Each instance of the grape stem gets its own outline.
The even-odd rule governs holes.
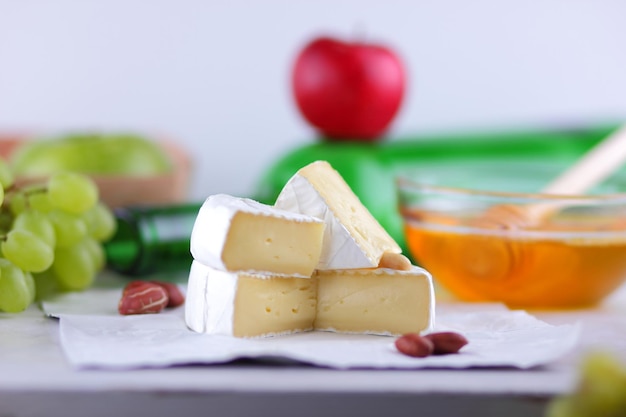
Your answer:
[[[5,194],[5,198],[0,207],[0,230],[3,234],[0,235],[0,241],[6,241],[6,234],[11,228],[11,226],[15,217],[15,213],[11,209],[11,203],[12,199],[19,195],[24,196],[24,208],[30,208],[30,204],[29,197],[38,194],[42,194],[48,192],[48,187],[44,184],[35,184],[21,187],[15,184],[12,184],[4,190]]]
[[[28,207],[29,202],[27,197],[29,197],[33,195],[47,193],[48,189],[46,185],[39,185],[30,187],[25,189],[18,187],[14,184],[13,184],[5,189],[5,198],[1,208],[5,208],[12,198],[21,193],[26,198],[25,202]]]
[[[45,193],[49,190],[48,189],[46,185],[37,185],[22,191],[25,196],[29,196],[37,194]]]

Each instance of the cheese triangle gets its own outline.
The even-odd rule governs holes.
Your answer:
[[[324,220],[326,227],[322,252],[317,269],[323,270],[330,269],[376,268],[385,252],[401,253],[401,248],[366,208],[337,171],[327,161],[316,161],[300,169],[284,186],[275,203],[275,207],[315,217]]]

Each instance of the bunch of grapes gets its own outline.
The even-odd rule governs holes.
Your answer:
[[[97,274],[105,265],[105,256],[102,244],[115,233],[116,222],[111,210],[99,201],[98,189],[95,183],[85,175],[68,172],[54,174],[44,181],[21,186],[16,185],[10,168],[6,162],[0,158],[0,311],[19,312],[27,308],[35,299],[52,292],[65,291],[80,291],[90,286]]]

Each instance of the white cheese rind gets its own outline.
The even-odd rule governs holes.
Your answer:
[[[185,312],[185,322],[191,330],[201,333],[249,338],[268,337],[312,330],[316,307],[316,282],[308,278],[220,271],[193,260],[190,272]]]
[[[363,205],[340,175],[326,161],[317,161],[299,170],[284,186],[275,203],[275,207],[308,215],[322,219],[326,224],[322,254],[317,269],[336,269],[373,268],[378,266],[384,252],[400,253],[401,249]]]
[[[197,332],[233,336],[233,325],[234,301],[236,294],[236,275],[223,271],[219,271],[194,260],[191,265],[185,304],[185,320],[188,327]]]
[[[190,250],[193,258],[205,265],[218,269],[233,272],[242,271],[266,273],[279,273],[310,277],[318,261],[322,248],[323,230],[325,226],[321,220],[308,215],[292,212],[260,203],[250,199],[236,197],[224,194],[216,194],[207,198],[199,210],[191,233]],[[227,262],[227,247],[237,247],[232,240],[238,237],[230,233],[236,219],[239,223],[252,220],[242,218],[241,213],[251,214],[254,220],[254,231],[241,239],[241,252],[248,251],[235,257],[238,262]],[[263,227],[270,221],[274,221],[274,227]],[[275,223],[280,223],[288,233],[277,227]],[[248,263],[247,268],[233,263]]]

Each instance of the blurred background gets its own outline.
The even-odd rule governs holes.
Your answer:
[[[140,0],[74,1],[0,0],[0,132],[59,132],[90,129],[133,131],[171,138],[190,152],[195,166],[190,198],[199,200],[218,191],[238,195],[248,194],[264,170],[283,153],[316,140],[314,131],[303,121],[292,98],[289,78],[295,54],[312,38],[322,33],[347,39],[358,38],[386,44],[401,55],[409,72],[409,86],[404,104],[386,140],[397,140],[426,133],[571,125],[626,119],[626,2],[620,0],[480,1],[338,0],[262,1]]]

